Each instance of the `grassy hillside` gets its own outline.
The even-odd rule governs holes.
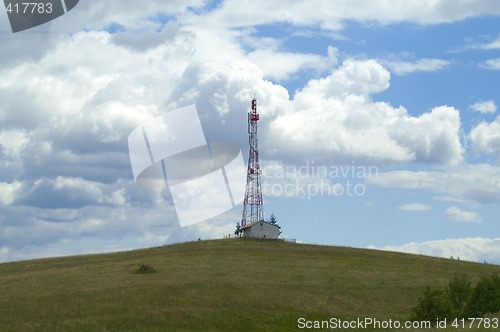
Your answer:
[[[37,260],[0,264],[0,325],[2,331],[122,331],[126,330],[163,331],[296,331],[298,318],[303,317],[309,320],[326,320],[332,317],[343,319],[370,317],[381,319],[404,320],[409,318],[410,311],[426,286],[444,286],[457,274],[466,273],[474,282],[482,275],[500,274],[500,266],[362,249],[296,244],[281,241],[232,239],[193,242],[127,252]],[[134,273],[142,263],[156,268],[157,273],[141,274]]]

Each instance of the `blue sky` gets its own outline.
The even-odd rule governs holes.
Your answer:
[[[500,82],[500,5],[490,1],[362,1],[291,2],[286,8],[264,1],[221,1],[149,2],[121,1],[93,2],[82,0],[72,11],[44,25],[13,35],[5,12],[0,15],[0,201],[0,262],[31,258],[133,249],[202,238],[218,238],[233,232],[235,223],[241,218],[241,205],[219,216],[188,227],[180,227],[169,192],[151,192],[135,186],[128,154],[127,137],[137,126],[168,111],[196,103],[207,141],[223,140],[238,144],[247,158],[246,113],[255,94],[261,114],[259,140],[265,190],[265,217],[275,214],[283,229],[283,235],[303,242],[394,250],[500,264],[499,210],[500,204],[500,127],[498,86]],[[314,173],[314,167],[332,170],[378,170],[367,175],[329,176]],[[358,193],[348,195],[347,185],[357,185]],[[301,167],[307,172],[292,173]]]

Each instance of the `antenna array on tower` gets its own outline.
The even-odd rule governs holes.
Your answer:
[[[247,171],[247,181],[244,202],[244,206],[241,224],[242,228],[252,223],[263,220],[263,204],[260,174],[261,176],[261,171],[259,161],[258,143],[257,134],[257,123],[259,119],[259,115],[257,112],[257,100],[254,98],[251,105],[251,109],[248,113],[249,152],[249,155]]]

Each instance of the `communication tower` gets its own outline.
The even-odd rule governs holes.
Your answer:
[[[263,204],[260,174],[261,176],[261,171],[259,161],[257,131],[259,116],[257,112],[257,101],[254,96],[251,106],[251,109],[248,113],[249,152],[247,172],[247,178],[241,225],[243,227],[257,221],[263,221],[264,217],[263,212]]]

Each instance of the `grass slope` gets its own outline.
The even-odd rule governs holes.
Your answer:
[[[466,273],[474,282],[481,276],[500,272],[499,266],[372,250],[287,243],[282,241],[233,239],[229,240],[200,241],[127,252],[46,259],[0,264],[0,330],[5,331],[122,331],[126,330],[163,331],[288,331],[297,329],[297,318],[304,317],[310,320],[326,320],[333,316],[342,319],[373,317],[380,319],[405,320],[426,286],[443,287],[457,274]],[[142,263],[155,267],[158,273],[144,274],[134,273]]]

